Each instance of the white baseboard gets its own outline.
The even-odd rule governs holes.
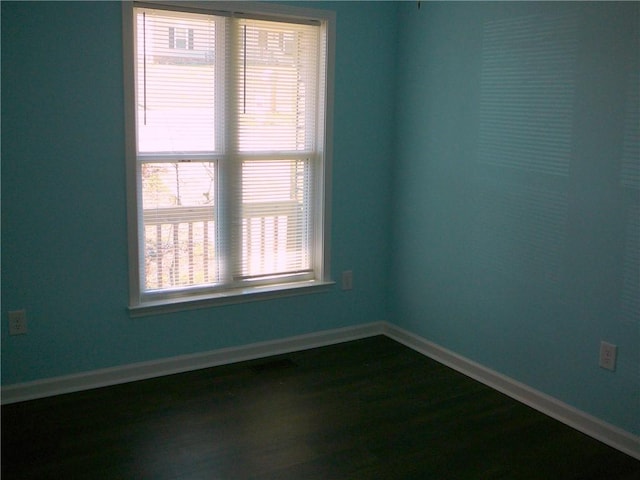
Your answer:
[[[383,334],[414,350],[521,402],[547,415],[635,458],[640,459],[640,437],[634,435],[577,409],[561,401],[481,365],[401,328],[385,322],[377,322],[357,326],[323,331],[315,333],[208,352],[128,365],[6,386],[1,389],[1,403],[6,404],[46,397],[201,369],[345,342]]]
[[[380,322],[323,331],[281,339],[222,349],[197,354],[185,355],[164,359],[90,371],[81,373],[5,386],[1,388],[1,404],[7,404],[114,385],[228,364],[345,342],[382,334],[385,325]]]
[[[565,424],[625,453],[640,460],[640,437],[614,426],[548,395],[472,361],[425,339],[394,325],[385,323],[384,328],[385,335],[414,350],[484,384]]]

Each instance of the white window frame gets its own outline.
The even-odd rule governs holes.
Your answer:
[[[325,291],[334,284],[330,275],[330,219],[333,93],[335,38],[335,12],[264,3],[179,1],[179,2],[153,1],[127,2],[122,5],[123,23],[124,96],[125,101],[127,208],[129,259],[129,309],[131,316],[138,316],[172,312],[202,307],[267,299]],[[316,176],[314,205],[318,214],[314,216],[314,242],[317,247],[313,264],[314,278],[306,280],[246,288],[208,291],[199,287],[191,289],[177,289],[175,293],[156,298],[148,297],[142,289],[141,267],[142,257],[140,245],[142,219],[140,218],[141,188],[137,170],[135,59],[134,55],[134,7],[160,8],[165,7],[200,13],[221,14],[229,16],[239,15],[268,20],[319,22],[323,27],[326,37],[325,115],[324,122],[319,128],[324,130],[324,144],[318,149],[324,157],[320,171],[315,172]]]

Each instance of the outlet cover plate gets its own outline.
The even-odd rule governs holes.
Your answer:
[[[600,348],[600,355],[599,366],[605,369],[613,371],[615,370],[616,361],[617,353],[617,346],[613,344],[603,341],[601,341]]]
[[[352,290],[353,288],[353,272],[350,270],[346,271],[342,271],[342,290]]]
[[[11,311],[8,313],[9,317],[9,335],[20,335],[27,334],[27,325],[26,310],[18,310],[16,311]]]

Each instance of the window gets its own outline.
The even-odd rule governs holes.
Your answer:
[[[333,20],[330,13],[270,5],[242,6],[242,13],[221,10],[221,3],[187,3],[167,4],[137,3],[124,5],[125,65],[130,263],[130,308],[139,314],[312,291],[330,284],[328,266],[329,145],[331,102],[331,55]],[[241,6],[227,3],[236,10]]]
[[[169,26],[168,38],[169,42],[168,44],[170,49],[185,49],[194,50],[194,29],[181,27]]]

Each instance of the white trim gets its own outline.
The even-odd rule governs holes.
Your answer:
[[[238,347],[225,348],[208,352],[91,371],[82,373],[11,385],[1,388],[1,403],[6,404],[124,383],[201,369],[346,342],[378,335],[384,335],[426,356],[498,391],[612,447],[640,460],[640,437],[632,434],[502,374],[490,369],[399,327],[384,321],[355,326],[329,330],[277,340],[255,343]]]
[[[181,297],[174,299],[164,299],[157,302],[146,302],[140,305],[129,307],[129,313],[132,318],[150,315],[155,315],[223,305],[227,305],[295,296],[329,291],[335,285],[335,281],[319,281],[309,280],[301,282],[250,288],[251,289],[228,290],[212,295],[192,296],[188,298]]]
[[[397,326],[384,323],[384,334],[394,340],[428,357],[486,385],[567,425],[631,456],[640,460],[640,437],[632,434],[582,411],[557,399],[468,359]]]
[[[330,345],[383,334],[383,323],[370,323],[363,325],[335,329],[270,341],[260,342],[236,347],[224,348],[212,351],[120,366],[5,386],[1,388],[1,404],[7,404],[97,388],[201,369]]]

